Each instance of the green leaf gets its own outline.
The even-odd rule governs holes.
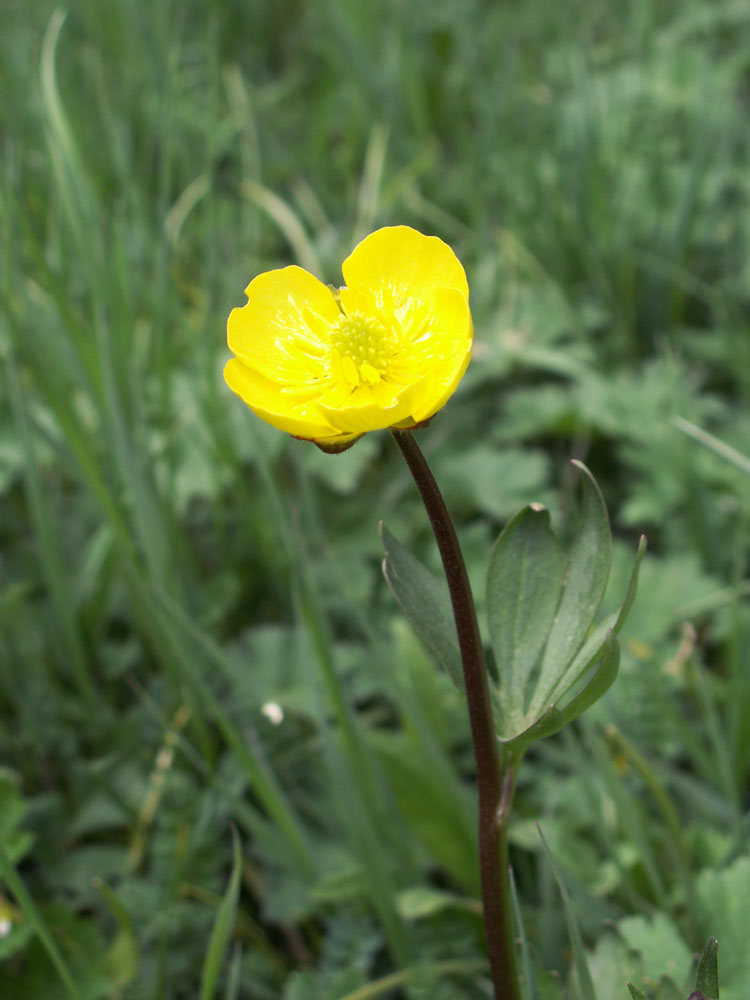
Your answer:
[[[526,730],[511,741],[517,750],[521,750],[534,742],[555,734],[565,725],[577,718],[603,696],[616,680],[619,671],[620,651],[615,635],[621,628],[634,600],[637,589],[639,568],[647,547],[645,536],[641,538],[623,604],[594,629],[566,673],[572,685],[599,660],[593,673],[581,691],[560,709],[553,705]]]
[[[294,973],[287,981],[283,996],[283,1000],[322,1000],[317,978],[313,972],[307,971]]]
[[[487,583],[487,611],[491,638],[500,678],[499,686],[493,693],[495,717],[500,740],[518,743],[519,748],[552,734],[588,708],[610,687],[617,675],[620,654],[612,634],[620,628],[635,596],[638,568],[646,545],[642,540],[622,607],[590,630],[604,592],[611,567],[612,545],[606,509],[601,493],[589,471],[577,462],[582,471],[584,488],[582,522],[567,559],[549,525],[549,513],[537,503],[525,507],[504,529],[491,552]],[[594,667],[593,674],[565,706],[558,703]]]
[[[635,560],[629,579],[625,598],[617,614],[615,623],[613,627],[615,634],[619,633],[631,609],[635,599],[638,587],[639,573],[641,563],[645,555],[647,548],[647,540],[644,534],[640,538]]]
[[[108,975],[119,990],[134,978],[138,969],[139,957],[138,946],[131,919],[127,911],[110,887],[97,877],[94,883],[111,910],[117,924],[117,932],[107,952],[105,962]]]
[[[657,913],[652,917],[636,915],[619,920],[616,926],[618,932],[626,943],[629,950],[638,954],[642,962],[642,977],[657,981],[665,977],[671,979],[676,987],[682,987],[686,982],[692,963],[692,955],[677,926],[666,913]]]
[[[464,690],[463,674],[451,602],[447,586],[444,581],[438,579],[415,557],[404,548],[381,522],[380,529],[381,538],[385,553],[383,571],[388,584],[410,623],[447,672],[458,688]]]
[[[597,660],[604,655],[604,648],[611,633],[619,633],[634,601],[637,589],[640,565],[645,554],[647,546],[645,536],[641,536],[640,542],[629,580],[625,598],[620,608],[611,613],[593,629],[576,656],[566,670],[559,686],[563,693],[576,683]],[[597,694],[589,700],[585,706],[573,714],[569,714],[566,707],[566,722],[576,717],[603,695],[616,678],[617,668],[606,685],[604,676],[600,680],[600,687]],[[595,681],[593,677],[587,688]]]
[[[593,674],[583,689],[565,705],[561,712],[564,725],[579,716],[604,695],[614,682],[618,674],[620,659],[619,645],[613,633],[609,631],[601,651],[601,658]]]
[[[487,581],[487,610],[489,629],[500,678],[499,693],[504,738],[525,728],[525,707],[535,671],[554,621],[565,579],[565,557],[549,525],[549,512],[539,505],[533,504],[526,507],[509,522],[493,547],[489,561]]]
[[[612,561],[612,542],[606,506],[597,484],[589,470],[582,463],[574,462],[583,474],[583,501],[581,525],[569,552],[567,574],[561,599],[547,642],[533,704],[537,708],[542,707],[559,694],[566,674],[566,667],[580,649],[593,622],[604,595]]]
[[[559,731],[564,725],[561,712],[553,705],[535,722],[517,735],[505,741],[514,751],[518,755],[532,743],[550,736]],[[497,712],[496,714],[496,725],[497,723]]]
[[[596,986],[598,1000],[624,1000],[626,993],[624,986],[628,981],[636,982],[640,973],[640,958],[628,950],[625,943],[615,929],[607,927],[602,929],[594,947],[587,956],[592,979]]]
[[[620,608],[614,611],[593,629],[564,675],[566,683],[574,683],[600,656],[609,631],[616,635],[620,632],[634,601],[638,584],[640,566],[647,547],[646,538],[642,535],[629,580],[625,598]]]
[[[706,1000],[719,1000],[718,967],[717,957],[718,947],[717,939],[710,936],[704,948],[699,961],[696,976],[696,989],[702,993]]]
[[[448,496],[460,507],[475,508],[502,522],[507,522],[532,495],[541,501],[548,492],[550,458],[542,451],[506,446],[500,451],[496,445],[476,443],[470,448],[463,448],[436,456],[436,475],[444,495]]]
[[[200,1000],[213,1000],[219,975],[220,968],[229,944],[230,937],[235,923],[239,895],[242,866],[242,854],[238,834],[233,829],[233,865],[227,889],[218,909],[204,960],[201,985]]]
[[[514,748],[521,749],[533,742],[553,735],[584,712],[607,692],[617,677],[620,662],[619,645],[613,634],[609,632],[600,651],[601,659],[588,683],[562,710],[552,705],[539,720],[512,741]]]

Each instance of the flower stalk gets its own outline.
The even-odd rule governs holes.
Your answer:
[[[481,637],[469,579],[454,525],[442,495],[416,439],[410,431],[392,429],[393,436],[410,470],[430,520],[446,575],[454,615],[463,670],[477,776],[480,871],[483,905],[483,918],[495,1000],[519,1000],[510,901],[507,849],[507,828],[514,787],[514,774],[511,758],[501,759],[494,729],[489,687]]]

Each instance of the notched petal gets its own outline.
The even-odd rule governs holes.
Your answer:
[[[300,357],[314,365],[324,351],[326,329],[339,316],[339,308],[331,291],[316,278],[298,266],[292,266],[263,273],[255,278],[245,290],[249,300],[243,307],[233,309],[229,317],[227,329],[229,348],[235,355],[267,378],[286,380],[298,380],[305,377],[304,363],[300,368]]]

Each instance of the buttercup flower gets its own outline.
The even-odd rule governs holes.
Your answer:
[[[342,450],[367,431],[391,427],[403,429],[418,425],[436,413],[453,393],[469,362],[472,339],[467,280],[462,265],[446,243],[405,226],[382,228],[362,241],[341,266],[346,286],[336,291],[296,265],[259,274],[246,289],[247,304],[231,311],[228,322],[228,344],[234,355],[223,370],[226,383],[261,419],[297,437],[312,440],[326,451]]]

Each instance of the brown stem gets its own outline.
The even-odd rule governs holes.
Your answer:
[[[392,430],[392,434],[408,465],[430,519],[443,564],[449,588],[461,654],[477,775],[480,870],[483,902],[483,918],[495,1000],[518,1000],[518,986],[510,909],[506,837],[508,813],[513,789],[513,771],[509,761],[503,774],[494,729],[489,688],[481,638],[470,583],[455,529],[441,492],[411,431]]]

